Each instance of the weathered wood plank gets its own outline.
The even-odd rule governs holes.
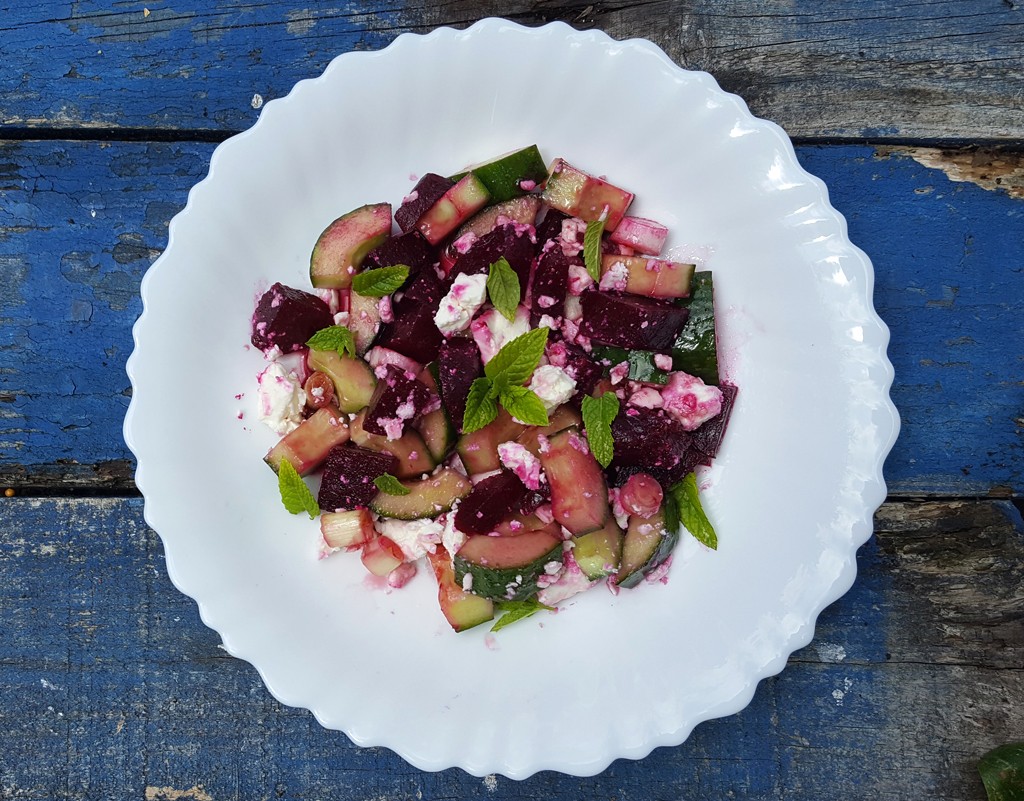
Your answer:
[[[0,142],[0,423],[0,485],[49,490],[82,487],[131,489],[131,460],[119,431],[131,388],[122,368],[132,346],[130,328],[141,306],[137,293],[142,274],[165,245],[168,219],[183,206],[188,188],[204,174],[213,145],[177,143]],[[909,155],[854,146],[806,147],[798,149],[803,164],[828,182],[835,205],[848,217],[852,239],[867,250],[876,264],[876,306],[893,331],[890,355],[897,372],[892,396],[903,414],[903,432],[885,467],[891,491],[897,494],[1020,495],[1024,490],[1024,363],[1019,345],[1024,307],[1024,204],[1001,189],[987,189],[968,182],[951,182],[941,170],[925,167]]]
[[[113,5],[88,0],[69,4],[6,2],[0,9],[2,50],[20,55],[0,63],[0,126],[15,127],[184,129],[226,131],[245,129],[257,118],[255,94],[267,100],[284,95],[297,80],[318,75],[334,55],[384,46],[404,31],[422,32],[439,25],[462,27],[486,15],[502,15],[532,26],[559,19],[578,27],[600,27],[616,38],[647,37],[661,46],[680,66],[711,71],[724,87],[745,97],[755,112],[781,123],[793,135],[805,137],[980,139],[1024,140],[1024,111],[1019,94],[1024,75],[1024,6],[1010,0],[926,0],[896,5],[876,0],[825,3],[797,0],[782,4],[765,0],[651,0],[622,4],[520,0],[503,3],[457,0],[442,3],[331,5],[183,0]]]
[[[545,772],[518,784],[497,776],[478,780],[453,769],[433,775],[416,771],[385,749],[358,749],[341,735],[321,729],[307,712],[283,707],[268,696],[252,667],[223,653],[217,635],[200,624],[192,601],[177,593],[165,575],[159,541],[142,520],[140,500],[0,500],[0,687],[0,794],[10,799],[175,798],[212,799],[395,799],[492,798],[498,801],[559,798],[820,800],[824,798],[981,801],[985,795],[973,768],[981,753],[1024,730],[1024,600],[1020,594],[1024,523],[1009,502],[886,504],[878,516],[878,536],[859,553],[860,576],[853,590],[822,614],[813,644],[794,655],[783,674],[762,684],[752,704],[740,714],[703,725],[679,748],[661,748],[640,763],[618,762],[599,776],[581,780]]]

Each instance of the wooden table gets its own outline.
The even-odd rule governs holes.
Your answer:
[[[239,3],[222,0],[38,3],[0,2],[0,485],[17,491],[0,505],[0,799],[551,799],[983,799],[975,762],[991,746],[1024,737],[1024,446],[1024,5],[1018,0],[924,0],[914,3],[735,0],[562,3],[553,0],[428,4]],[[385,749],[362,749],[270,697],[250,665],[229,657],[165,574],[159,538],[145,526],[120,425],[131,392],[124,372],[143,274],[166,243],[167,223],[205,172],[214,144],[255,122],[262,102],[285,94],[296,80],[317,75],[338,52],[383,47],[397,35],[500,13],[528,25],[559,19],[581,28],[599,26],[617,38],[649,37],[684,67],[705,69],[794,136],[801,163],[825,180],[853,238],[875,260],[877,309],[892,330],[893,397],[902,414],[903,431],[885,466],[891,496],[877,514],[875,535],[859,554],[860,575],[852,591],[822,614],[814,641],[738,715],[701,725],[687,742],[583,780],[545,772],[522,782],[418,771]]]

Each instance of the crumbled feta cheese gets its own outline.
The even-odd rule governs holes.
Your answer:
[[[672,357],[659,353],[654,355],[654,364],[659,369],[667,372],[672,370],[673,362]]]
[[[514,441],[502,442],[497,447],[497,451],[502,464],[516,475],[529,490],[537,490],[544,479],[540,462],[533,454],[522,445]]]
[[[529,312],[524,306],[518,306],[514,321],[509,321],[499,312],[495,309],[490,309],[479,315],[471,324],[472,335],[481,355],[482,361],[486,364],[498,353],[505,344],[529,332],[530,328],[530,317]]]
[[[378,300],[378,310],[381,323],[390,323],[394,321],[391,296],[385,295]]]
[[[377,524],[378,531],[399,546],[407,560],[413,561],[422,557],[428,553],[433,553],[442,541],[444,526],[435,520],[427,518],[406,521],[386,518],[382,518]]]
[[[705,385],[699,378],[680,371],[671,373],[668,384],[661,390],[662,406],[670,415],[682,423],[686,430],[694,430],[706,421],[718,415],[722,408],[722,393],[718,387]]]
[[[663,405],[663,399],[660,393],[652,387],[641,387],[631,394],[628,401],[629,405],[652,409],[661,408]]]
[[[437,520],[443,527],[441,535],[441,542],[445,549],[452,558],[466,541],[467,535],[455,527],[455,519],[459,503],[457,500],[450,512],[440,516]]]
[[[462,587],[463,591],[468,592],[472,591],[473,581],[473,575],[467,572],[463,577],[462,582]]]
[[[286,372],[280,363],[272,362],[258,377],[257,403],[259,419],[279,435],[284,435],[295,429],[302,421],[302,413],[307,398],[298,376],[293,372]]]
[[[587,578],[573,557],[570,551],[564,555],[564,567],[557,581],[541,589],[537,596],[537,600],[545,605],[554,606],[563,601],[590,588],[596,583]]]
[[[576,381],[561,368],[550,364],[537,367],[528,388],[540,398],[547,412],[550,413],[556,408],[570,399],[576,391]]]
[[[629,273],[625,263],[621,261],[616,261],[601,277],[599,285],[599,289],[603,291],[625,291],[629,277]]]
[[[612,385],[616,385],[620,383],[628,376],[629,370],[629,365],[627,361],[624,361],[617,364],[609,370],[609,375]]]
[[[455,280],[447,295],[442,300],[433,320],[442,334],[449,335],[465,330],[474,316],[486,300],[486,290],[487,274],[468,275],[460,274]]]
[[[568,289],[571,295],[576,296],[580,295],[587,289],[594,286],[594,280],[583,265],[572,263],[569,267]]]

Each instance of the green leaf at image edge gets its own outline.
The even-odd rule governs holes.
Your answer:
[[[282,459],[278,468],[278,478],[279,490],[282,502],[288,512],[296,514],[306,511],[312,519],[321,513],[316,499],[293,465],[286,459]]]
[[[521,288],[518,275],[512,268],[504,257],[503,257],[489,267],[486,285],[488,295],[493,306],[509,321],[514,321],[521,296]]]
[[[352,279],[352,291],[365,297],[374,297],[379,298],[393,293],[402,287],[408,278],[411,269],[405,265],[393,265],[385,267],[366,270],[355,275]]]
[[[1004,745],[990,751],[979,761],[978,767],[989,801],[1024,801],[1024,741]]]
[[[513,623],[531,616],[541,610],[556,611],[554,607],[543,604],[535,598],[531,598],[520,601],[500,601],[496,603],[496,608],[504,613],[491,627],[490,631],[495,632]]]

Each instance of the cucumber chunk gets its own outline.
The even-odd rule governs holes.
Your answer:
[[[574,535],[581,535],[601,528],[606,522],[609,514],[608,493],[602,469],[588,448],[585,440],[574,426],[550,437],[547,452],[541,452],[539,457],[551,488],[551,503],[555,520]]]
[[[521,424],[516,422],[503,408],[499,408],[496,419],[482,428],[460,437],[457,446],[457,450],[468,473],[474,475],[500,469],[502,465],[497,453],[497,446],[503,442],[514,440],[527,428]]]
[[[443,405],[435,411],[422,416],[416,424],[416,428],[422,436],[433,459],[438,463],[443,462],[454,445],[458,435]],[[418,379],[434,393],[438,393],[438,387],[437,376],[438,366],[437,362],[432,362],[419,374]]]
[[[613,582],[620,587],[629,588],[636,586],[642,578],[664,562],[673,551],[679,539],[679,531],[671,532],[666,528],[663,510],[659,510],[656,514],[647,519],[635,515],[630,516],[627,530],[623,543],[621,564]]]
[[[449,624],[457,633],[493,619],[494,607],[492,600],[464,591],[456,581],[454,572],[449,555],[442,547],[434,553],[428,553],[428,558],[438,583],[438,600],[441,610]]]
[[[595,580],[618,572],[620,565],[623,541],[623,533],[614,518],[610,516],[601,529],[573,538],[574,543],[573,556],[583,573],[589,580]]]
[[[668,383],[669,373],[657,367],[654,361],[655,353],[650,351],[632,350],[611,346],[594,345],[591,356],[602,363],[606,362],[609,369],[625,361],[628,365],[629,371],[627,375],[628,380],[663,385]]]
[[[306,475],[321,465],[333,447],[348,441],[350,437],[350,429],[346,418],[333,407],[325,407],[318,410],[305,420],[295,429],[281,439],[266,455],[265,461],[276,473],[282,460],[288,460],[300,475]]]
[[[411,492],[407,495],[390,495],[380,491],[370,503],[370,508],[380,516],[405,520],[435,517],[451,509],[456,501],[467,496],[472,489],[472,483],[464,476],[451,468],[444,468],[434,475],[413,481],[402,481],[402,485]]]
[[[560,569],[562,562],[562,541],[546,531],[531,531],[516,536],[508,537],[493,537],[486,535],[476,535],[469,537],[456,554],[454,561],[455,578],[461,587],[467,574],[472,576],[470,590],[475,594],[495,600],[524,600],[538,592],[537,579],[545,573],[546,566],[553,561]]]
[[[694,274],[689,298],[679,301],[678,305],[689,308],[689,317],[672,345],[673,368],[701,378],[705,383],[719,385],[714,306],[713,278],[711,271],[702,271]]]
[[[372,450],[389,453],[399,459],[395,474],[400,479],[417,477],[434,469],[436,464],[419,433],[407,427],[400,439],[392,440],[366,431],[363,426],[365,411],[355,417],[350,424],[352,442],[359,446]]]
[[[390,203],[378,203],[363,206],[352,211],[335,220],[320,235],[311,253],[309,273],[312,286],[319,288],[348,289],[351,285],[352,277],[360,268],[367,254],[386,240],[390,234],[392,225]]]
[[[336,401],[341,411],[348,413],[357,413],[368,405],[376,388],[376,380],[373,371],[367,363],[361,359],[341,355],[335,351],[310,350],[307,361],[311,369],[322,372],[330,377],[334,385]]]
[[[532,454],[539,457],[540,453],[539,436],[547,437],[574,426],[582,426],[582,419],[579,413],[572,407],[565,403],[549,414],[549,424],[543,427],[537,426],[532,426],[528,428],[518,436],[517,442],[525,447]]]
[[[486,205],[490,198],[488,190],[475,175],[469,173],[444,194],[418,221],[416,225],[423,237],[432,245],[437,245],[460,225]]]
[[[626,256],[615,254],[607,254],[602,257],[601,268],[603,287],[605,276],[611,274],[611,278],[616,279],[614,288],[620,291],[655,298],[666,298],[675,299],[688,297],[695,265],[691,264],[637,256]]]
[[[490,161],[470,168],[456,178],[462,177],[465,173],[472,172],[484,185],[490,193],[492,203],[500,203],[525,194],[527,190],[522,188],[521,183],[529,181],[539,186],[547,177],[547,167],[536,144],[506,154]]]

